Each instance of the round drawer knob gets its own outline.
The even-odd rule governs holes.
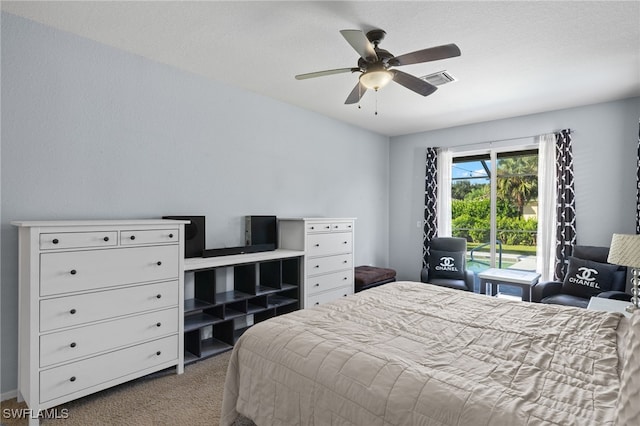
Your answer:
[[[319,287],[320,285],[321,284],[318,283],[314,284],[314,287]]]
[[[161,322],[159,322],[155,325],[158,327],[161,327]]]
[[[159,299],[163,296],[161,294],[157,294],[156,298]]]
[[[135,235],[131,235],[130,238],[131,240],[135,240]]]
[[[71,382],[75,382],[76,381],[76,377],[74,376],[73,376],[69,379]]]
[[[162,264],[161,260],[160,262],[159,260],[157,263],[158,266],[161,266]]]
[[[74,342],[73,341],[70,345],[71,348],[75,348],[76,347],[76,343]]]
[[[70,271],[70,274],[73,275],[77,274],[77,271],[74,269]]]
[[[162,355],[161,354],[161,351],[157,351],[156,354],[158,356]]]
[[[346,264],[349,262],[346,260],[344,260],[343,263]]]
[[[107,236],[106,236],[102,239],[106,242],[110,241],[109,240],[109,237]]]
[[[319,247],[320,245],[319,244],[315,244],[315,247]]]
[[[70,314],[74,315],[72,314],[76,314],[76,312],[77,312],[75,308],[73,309],[72,309],[68,312],[70,312]]]
[[[171,233],[170,235],[169,233],[169,238],[173,238],[174,236],[175,235]]]
[[[54,244],[58,244],[59,242],[60,241],[56,238],[57,239],[53,239],[52,242]]]
[[[313,305],[317,306],[321,303],[317,302]]]
[[[318,268],[319,268],[319,265],[316,265],[313,267]]]

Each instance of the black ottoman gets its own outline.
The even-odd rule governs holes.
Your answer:
[[[355,270],[355,292],[361,291],[387,283],[392,282],[396,280],[396,272],[394,269],[368,266],[358,266],[354,268]]]

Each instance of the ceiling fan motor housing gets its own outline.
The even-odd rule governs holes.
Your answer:
[[[366,36],[368,40],[376,46],[385,38],[386,32],[383,30],[379,29],[375,29],[366,33]]]

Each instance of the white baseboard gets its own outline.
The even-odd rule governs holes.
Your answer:
[[[0,394],[0,401],[3,401],[17,397],[17,389],[16,389],[14,390],[13,390]]]

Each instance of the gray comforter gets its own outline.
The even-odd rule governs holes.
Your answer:
[[[284,425],[611,425],[614,420],[622,359],[621,342],[628,322],[621,314],[498,299],[420,283],[398,282],[379,287],[311,309],[301,310],[257,324],[244,334],[234,348],[226,378],[221,425],[230,425],[240,413],[260,426]]]

